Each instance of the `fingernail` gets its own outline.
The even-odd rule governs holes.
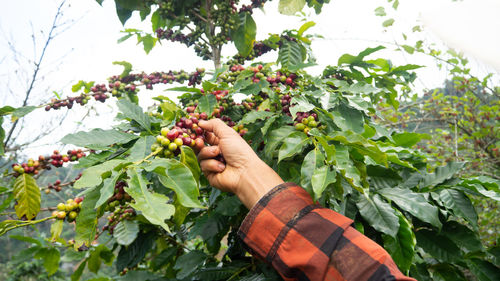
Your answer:
[[[219,164],[218,165],[219,168],[222,172],[225,168],[225,165],[221,163]]]

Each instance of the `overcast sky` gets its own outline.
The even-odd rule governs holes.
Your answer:
[[[56,38],[49,46],[41,73],[45,79],[37,84],[33,104],[38,104],[41,98],[53,97],[52,90],[71,96],[70,86],[79,80],[102,82],[108,77],[121,72],[121,67],[112,65],[113,61],[128,61],[133,64],[134,70],[147,72],[184,69],[189,72],[200,66],[211,69],[213,64],[196,57],[193,51],[179,44],[166,42],[146,55],[141,46],[137,46],[134,38],[120,44],[116,43],[123,28],[116,15],[113,1],[105,0],[102,7],[93,0],[69,1],[64,10],[64,20],[75,20],[69,29]],[[407,44],[412,44],[419,39],[434,42],[440,47],[444,47],[440,40],[445,24],[439,22],[433,26],[433,11],[439,11],[444,20],[451,0],[426,0],[416,1],[402,0],[398,11],[393,11],[385,0],[332,0],[319,16],[307,9],[308,19],[318,24],[309,31],[325,37],[313,42],[312,48],[320,64],[309,71],[318,73],[327,65],[335,65],[339,56],[345,53],[355,54],[367,47],[386,45],[388,49],[377,54],[377,57],[390,58],[394,64],[414,63],[429,66],[418,72],[419,78],[414,85],[419,90],[440,86],[446,78],[446,71],[438,71],[433,60],[423,55],[411,55],[394,51],[394,42],[404,43],[401,33],[405,31],[409,38]],[[45,34],[50,27],[59,1],[53,0],[19,0],[15,1],[3,1],[0,15],[0,107],[7,104],[17,106],[22,102],[20,98],[26,90],[26,82],[30,77],[26,64],[19,68],[7,43],[11,42],[20,55],[19,60],[34,58],[34,50],[31,35],[34,30],[36,37],[36,55],[39,55]],[[302,17],[284,16],[277,12],[277,0],[265,5],[265,13],[256,9],[254,16],[258,26],[257,39],[265,39],[268,33],[280,33],[284,28],[300,28]],[[39,142],[44,150],[52,149],[54,141],[74,130],[86,110],[75,106],[64,123],[55,134]],[[95,127],[108,128],[112,122],[113,103],[95,104],[99,116],[93,111],[82,129]],[[63,112],[46,113],[41,109],[29,115],[29,126],[36,130],[49,116],[61,116]],[[395,25],[387,30],[380,25],[385,18],[374,16],[374,9],[381,5],[385,6],[388,15],[396,19]],[[483,76],[494,69],[485,64],[473,58],[471,64],[476,75]],[[149,19],[142,23],[136,14],[125,26],[151,31]],[[411,28],[420,22],[422,13],[431,30],[414,34],[410,32]],[[487,29],[475,32],[494,38],[500,29]],[[164,93],[157,90],[152,92],[143,91],[140,97],[144,98]],[[276,57],[273,53],[263,56],[263,60],[274,61]],[[228,55],[234,52],[234,47],[228,47],[223,54]],[[469,0],[464,3],[488,2],[494,0]],[[480,13],[475,22],[474,16],[467,19],[471,24],[480,20]],[[445,39],[452,44],[464,44],[456,41]],[[39,148],[35,147],[27,153],[34,153]],[[24,134],[21,139],[28,139],[30,135]],[[448,5],[444,11],[439,5]]]

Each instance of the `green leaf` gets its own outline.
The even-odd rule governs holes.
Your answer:
[[[120,75],[121,78],[123,78],[129,75],[132,70],[132,64],[126,61],[115,61],[114,60],[113,65],[120,65],[124,67],[124,69]],[[133,35],[131,34],[130,34],[123,37],[118,40],[120,44],[120,40],[124,41]]]
[[[438,208],[430,204],[423,194],[415,193],[408,189],[394,188],[385,188],[377,191],[377,192],[387,199],[392,201],[396,204],[403,210],[409,213],[423,221],[429,223],[434,226],[440,229],[442,225],[439,219],[438,214]]]
[[[41,195],[40,190],[35,180],[31,175],[24,173],[19,175],[14,182],[13,191],[14,197],[17,202],[15,206],[15,211],[17,216],[21,219],[25,218],[28,220],[35,218],[40,210],[41,199]]]
[[[120,272],[126,267],[130,268],[135,267],[138,263],[142,261],[146,255],[151,249],[153,245],[156,236],[154,230],[146,233],[140,232],[137,238],[133,243],[126,247],[122,245],[118,254],[115,266],[117,271]]]
[[[299,112],[308,112],[314,109],[315,107],[314,105],[309,102],[305,96],[297,96],[292,98],[291,103],[291,104],[296,106],[290,107],[290,111],[292,118],[296,117],[296,113]]]
[[[134,34],[132,33],[130,33],[121,37],[117,40],[117,43],[121,43],[127,40],[133,36]],[[127,75],[123,75],[124,72],[121,72],[123,73],[119,76],[123,77]]]
[[[177,257],[176,263],[173,268],[176,270],[179,270],[176,275],[176,279],[183,279],[189,276],[199,268],[204,263],[207,258],[206,254],[198,250],[194,250],[184,254],[178,258]]]
[[[88,132],[78,132],[74,134],[69,134],[62,138],[60,141],[66,144],[73,144],[77,146],[85,147],[91,149],[99,150],[104,149],[109,149],[108,146],[115,144],[124,144],[136,139],[140,136],[135,135],[115,130],[110,130],[94,129]]]
[[[152,14],[151,19],[152,27],[152,31],[155,32],[158,28],[162,28],[166,26],[166,19],[161,16],[160,13],[160,9],[158,9]]]
[[[251,13],[247,12],[241,12],[238,17],[236,28],[231,32],[231,38],[234,42],[239,54],[243,57],[247,57],[250,53],[252,51],[256,36],[256,30],[257,26],[251,15]]]
[[[240,122],[242,124],[251,124],[255,122],[257,120],[263,120],[275,114],[273,112],[261,111],[251,111],[244,116]]]
[[[126,159],[133,162],[138,161],[143,159],[151,153],[151,147],[155,142],[156,141],[155,137],[149,135],[147,136],[143,136],[138,139],[135,143],[130,150],[130,155]]]
[[[404,132],[402,133],[396,133],[392,135],[392,137],[396,145],[397,146],[410,148],[417,144],[421,139],[430,137],[426,134],[422,134],[409,132]]]
[[[4,106],[0,108],[0,116],[8,115],[15,111],[17,109],[11,106]]]
[[[3,124],[4,119],[3,116],[0,116],[0,156],[3,156],[5,152],[4,144],[5,132],[2,126]]]
[[[384,247],[389,253],[402,272],[407,275],[411,266],[415,252],[416,239],[414,234],[412,230],[412,226],[410,222],[404,217],[405,216],[398,211],[399,223],[399,229],[396,237],[391,237],[387,235],[383,235]]]
[[[359,200],[356,204],[362,217],[375,229],[390,236],[395,238],[399,230],[399,219],[395,212],[389,204],[381,200],[380,195],[375,195],[370,198],[367,194],[364,196],[359,196]]]
[[[196,156],[193,150],[189,147],[183,145],[180,149],[181,152],[180,157],[180,162],[190,169],[193,176],[197,183],[199,183],[199,179],[201,175],[201,170]]]
[[[301,47],[298,42],[292,41],[282,40],[282,44],[280,48],[279,47],[278,59],[277,61],[284,67],[289,67],[301,64],[305,59],[303,51]]]
[[[116,239],[118,244],[126,246],[130,245],[137,237],[137,236],[139,232],[139,227],[137,221],[135,220],[129,221],[131,220],[121,220],[116,226],[113,233],[113,237]]]
[[[477,233],[473,231],[463,224],[455,221],[448,221],[443,227],[441,233],[445,236],[451,239],[452,241],[466,252],[480,252],[485,251],[483,247]]]
[[[201,90],[197,88],[182,86],[180,87],[176,87],[167,89],[164,91],[176,91],[185,92],[196,93],[201,94]]]
[[[23,117],[38,108],[35,106],[25,106],[23,107],[17,108],[11,113],[12,115],[12,122],[14,122],[18,120],[19,118]]]
[[[447,180],[452,178],[455,174],[463,168],[464,164],[463,162],[449,162],[446,166],[438,167],[435,169],[435,173],[429,174],[427,174],[423,179],[423,183],[422,181],[421,187],[431,187],[442,183]]]
[[[82,202],[82,206],[80,211],[76,219],[75,236],[75,242],[74,247],[76,251],[82,246],[86,247],[90,247],[91,243],[95,238],[95,235],[98,222],[97,217],[97,213],[94,207],[100,195],[100,192],[98,188],[93,188],[90,192],[86,194],[84,199]]]
[[[317,169],[315,169],[311,179],[312,188],[314,193],[314,199],[317,200],[320,198],[323,192],[329,184],[337,182],[336,181],[336,174],[335,172],[330,170],[329,166],[325,165]]]
[[[282,14],[287,15],[293,15],[296,13],[301,11],[305,5],[305,0],[280,0],[279,3],[278,7],[278,11]]]
[[[201,112],[205,112],[210,117],[213,112],[215,105],[216,107],[217,102],[216,98],[214,95],[210,94],[206,94],[199,98],[199,102],[197,107],[196,110],[201,113]]]
[[[74,272],[71,276],[71,281],[76,281],[80,280],[81,276],[82,275],[84,270],[87,263],[87,260],[83,260],[85,261],[81,262],[77,269]]]
[[[118,17],[123,26],[124,24],[125,26],[126,21],[131,17],[133,10],[132,10],[125,8],[119,3],[123,1],[124,0],[117,0],[119,1],[115,1],[116,11]]]
[[[457,267],[450,264],[444,263],[439,263],[441,264],[436,264],[431,267],[429,267],[429,269],[432,274],[432,280],[435,281],[463,281],[467,280],[460,269],[457,268]]]
[[[139,106],[131,102],[126,99],[120,99],[117,103],[117,105],[119,109],[126,117],[131,119],[138,123],[145,130],[150,132],[151,128],[151,121],[149,116],[143,112],[142,108]]]
[[[298,131],[295,131],[288,136],[285,141],[280,148],[278,156],[278,163],[284,159],[286,159],[292,157],[297,154],[301,152],[306,145],[310,142],[310,140],[306,134],[302,132]]]
[[[354,148],[360,153],[368,156],[378,163],[381,164],[387,165],[387,155],[381,151],[375,142],[366,139],[360,135],[352,132],[353,131],[342,131],[334,133],[328,136],[326,136],[327,140],[332,140],[337,141],[343,144]]]
[[[392,19],[389,19],[385,20],[382,24],[383,27],[387,27],[392,26],[395,20],[391,18]]]
[[[142,270],[130,270],[124,275],[112,280],[123,281],[137,281],[139,280],[144,281],[148,281],[165,280],[158,275],[148,271]]]
[[[340,129],[345,130],[350,130],[356,133],[363,133],[364,129],[364,118],[363,113],[355,109],[345,105],[341,104],[335,108],[330,112],[334,117],[333,121]]]
[[[407,45],[401,45],[401,46],[407,53],[412,54],[414,53],[415,49],[414,47]]]
[[[130,163],[124,160],[114,159],[86,169],[82,173],[82,175],[79,180],[76,181],[73,187],[77,189],[94,187],[101,184],[104,179],[109,177],[114,169],[119,168]]]
[[[228,196],[223,199],[217,203],[217,208],[216,206],[215,212],[225,216],[233,216],[238,214],[240,209],[242,205],[241,201],[239,200],[237,196]]]
[[[466,261],[471,271],[479,281],[491,281],[500,280],[500,272],[498,267],[487,261],[475,258],[473,258]]]
[[[156,173],[161,183],[166,187],[173,190],[176,194],[179,201],[183,206],[191,208],[203,208],[198,199],[199,195],[199,191],[197,183],[193,176],[191,170],[182,163],[174,159],[159,159],[157,158],[150,163],[145,169],[147,171]]]
[[[375,9],[375,15],[378,16],[386,16],[386,13],[384,7],[379,7]]]
[[[148,55],[151,50],[152,50],[156,43],[158,39],[154,37],[150,34],[146,34],[145,36],[141,36],[139,40],[138,41],[143,43],[144,50]]]
[[[300,183],[302,187],[312,194],[313,194],[312,178],[315,171],[319,168],[324,166],[325,157],[317,147],[313,149],[305,156],[301,166],[301,177]]]
[[[153,224],[160,226],[168,232],[170,232],[169,226],[164,222],[171,217],[175,212],[175,208],[172,204],[168,204],[169,198],[162,194],[150,192],[147,187],[148,182],[143,175],[138,172],[133,168],[127,170],[127,174],[129,178],[127,181],[129,187],[125,187],[125,191],[135,200],[135,204],[129,203],[133,208],[142,212],[146,219]]]
[[[62,232],[64,220],[57,220],[51,224],[51,226],[50,230],[51,236],[50,240],[53,242],[57,240],[60,236]]]
[[[440,235],[433,231],[425,229],[422,229],[416,232],[417,244],[420,247],[426,252],[432,256],[440,261],[447,262],[455,262],[461,258],[461,253],[459,248],[446,236]]]
[[[367,48],[361,52],[356,56],[351,55],[349,54],[345,54],[341,56],[338,60],[338,65],[346,64],[359,65],[363,62],[364,57],[365,57],[379,50],[384,49],[385,49],[385,47],[381,45],[374,48]]]
[[[457,190],[451,189],[444,189],[439,192],[439,196],[445,207],[453,212],[455,215],[463,218],[469,222],[473,228],[477,230],[478,227],[477,223],[478,217],[473,205],[468,197],[462,192]]]
[[[43,260],[43,264],[49,276],[50,276],[57,272],[57,271],[59,267],[60,256],[60,252],[55,248],[43,248],[39,251],[38,251],[35,257],[44,259]]]
[[[299,28],[298,33],[299,36],[302,36],[305,31],[306,31],[310,28],[316,25],[316,23],[312,21],[307,21],[309,22],[306,22]]]
[[[355,166],[349,156],[349,152],[347,147],[343,145],[335,145],[335,161],[336,167],[342,174],[345,178],[348,183],[361,193],[365,192],[361,183],[361,175],[359,170]]]
[[[279,144],[292,133],[297,131],[291,126],[284,126],[279,128],[268,133],[267,137],[265,141],[266,145],[264,149],[264,154],[267,155],[272,155],[273,153],[276,149]]]

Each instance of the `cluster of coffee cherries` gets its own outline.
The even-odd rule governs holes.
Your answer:
[[[266,0],[252,0],[250,5],[242,5],[242,7],[240,9],[240,13],[243,12],[247,12],[252,13],[252,10],[255,8],[259,8],[263,7],[264,3],[268,1]]]
[[[290,116],[291,116],[291,114],[289,110],[292,97],[291,96],[287,94],[284,94],[279,96],[280,98],[280,102],[282,106],[282,112]]]
[[[318,117],[316,113],[298,112],[297,111],[297,116],[294,123],[295,129],[299,131],[303,131],[304,133],[308,134],[311,129],[314,128],[324,129],[324,125],[323,127],[318,121]]]
[[[295,88],[296,84],[295,80],[298,76],[294,73],[291,73],[288,75],[279,71],[277,71],[277,73],[267,77],[267,81],[274,87],[278,87],[279,83],[287,85],[291,87],[291,88]]]
[[[244,61],[250,61],[254,59],[263,55],[264,54],[276,49],[271,47],[267,44],[266,45],[266,41],[258,41],[254,43],[254,47],[253,48],[248,56],[244,57],[238,54],[234,56],[233,56],[232,60],[228,63],[244,63]]]
[[[59,150],[54,150],[52,155],[50,157],[50,164],[56,167],[61,167],[64,163],[72,161],[76,161],[81,158],[87,155],[80,149],[77,150],[69,150],[68,149],[67,154],[60,154]],[[42,161],[46,160],[44,156],[40,156],[38,161]]]
[[[130,219],[137,214],[134,209],[130,207],[128,203],[133,201],[132,197],[127,193],[125,192],[124,187],[128,185],[123,181],[118,181],[115,185],[114,190],[114,194],[108,199],[108,203],[105,210],[112,213],[108,218],[108,225],[103,226],[102,230],[104,231],[108,230],[109,234],[113,234],[114,229],[118,223],[120,221],[124,219]]]
[[[193,113],[191,118],[183,117],[170,129],[166,127],[162,128],[160,134],[156,138],[156,143],[151,146],[151,150],[154,152],[161,148],[162,148],[162,156],[168,158],[172,158],[180,153],[180,147],[183,145],[191,147],[196,151],[201,150],[205,145],[204,130],[198,126],[198,118],[206,120],[208,116],[205,112],[201,114]]]
[[[63,107],[68,107],[66,108],[71,109],[75,103],[82,105],[83,105],[87,104],[91,97],[87,94],[82,93],[81,95],[73,97],[69,97],[64,99],[57,100],[59,99],[51,99],[51,102],[45,106],[45,111],[49,111],[52,109],[57,110]]]
[[[69,222],[73,222],[76,218],[77,217],[82,205],[83,197],[75,197],[77,198],[67,200],[66,203],[59,203],[57,206],[57,210],[53,211],[52,216],[53,216],[59,220],[65,220],[65,219]]]
[[[40,155],[37,161],[31,158],[25,163],[17,164],[13,164],[12,167],[15,177],[19,176],[19,175],[24,173],[31,174],[38,174],[40,170],[46,169],[49,170],[51,169],[51,165],[55,167],[60,167],[66,162],[72,161],[76,161],[81,158],[85,156],[85,153],[80,149],[76,150],[69,150],[67,154],[61,155],[58,150],[54,150],[53,154],[47,157]]]

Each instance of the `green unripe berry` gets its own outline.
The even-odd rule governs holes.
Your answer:
[[[317,122],[314,120],[311,121],[310,120],[308,126],[312,128],[318,127],[316,126],[318,125]]]
[[[161,145],[165,147],[169,145],[171,143],[169,139],[164,137],[163,138],[161,141]]]
[[[161,147],[157,144],[153,144],[151,147],[151,151],[153,152],[157,150],[157,149]]]
[[[68,216],[68,217],[70,220],[74,220],[77,216],[78,215],[77,212],[73,211],[71,211]]]
[[[169,150],[165,150],[164,152],[164,156],[168,158],[171,158],[173,155],[172,151]]]
[[[166,127],[165,127],[161,129],[161,135],[164,137],[166,137],[168,132],[171,131]]]
[[[168,146],[168,149],[173,152],[173,151],[177,150],[178,147],[176,143],[174,141],[172,144],[171,142]]]
[[[305,125],[301,123],[297,123],[295,126],[295,129],[299,131],[303,131],[306,126]]]
[[[302,119],[301,123],[302,121],[302,124],[306,125],[310,122],[309,121],[307,118],[303,118],[305,119]]]
[[[64,203],[60,203],[57,205],[57,209],[61,211],[65,211],[66,209],[66,207]]]
[[[58,219],[63,220],[64,220],[64,219],[66,216],[66,212],[62,211],[61,211],[59,212],[58,212],[56,216],[57,216]]]
[[[174,140],[174,144],[175,143],[177,147],[179,147],[183,145],[183,142],[181,138],[177,138]]]
[[[161,144],[162,139],[166,138],[165,137],[161,135],[158,135],[156,138],[156,142]]]

